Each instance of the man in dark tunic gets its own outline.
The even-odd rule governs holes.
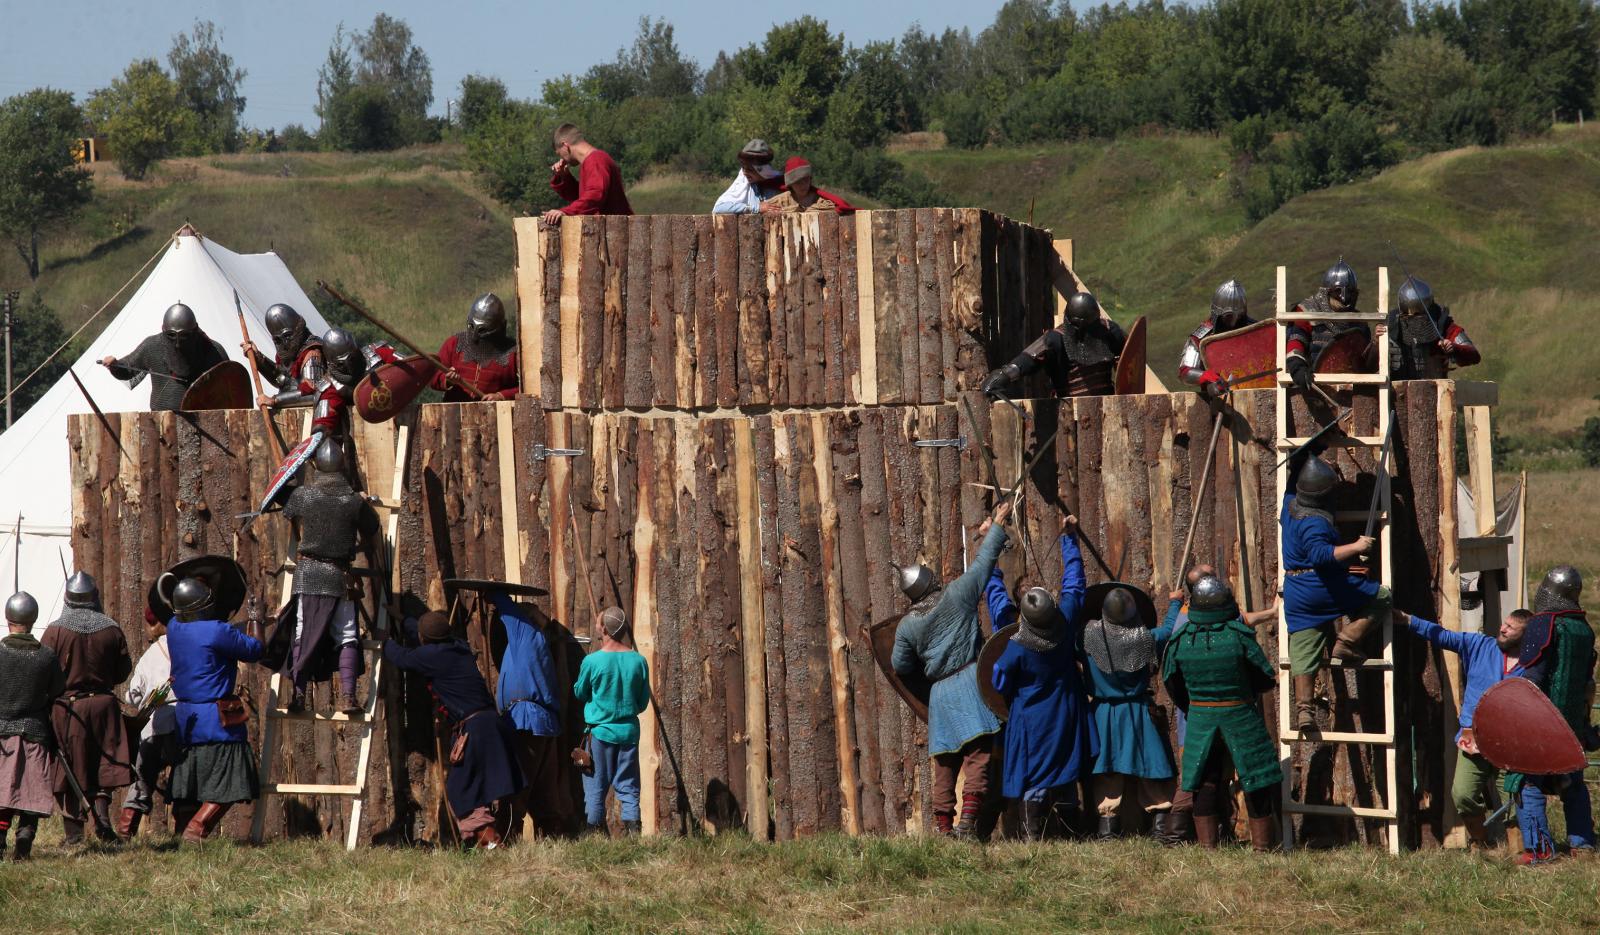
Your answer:
[[[1021,379],[1043,367],[1059,397],[1109,395],[1115,392],[1115,369],[1126,340],[1124,330],[1107,316],[1091,293],[1077,291],[1068,300],[1064,321],[1031,344],[1011,362],[992,372],[984,381],[981,390],[992,396],[1010,396]]]
[[[465,735],[466,741],[461,760],[450,764],[446,782],[446,796],[464,842],[473,847],[492,849],[503,839],[496,815],[501,803],[523,790],[526,782],[518,765],[514,725],[509,716],[499,711],[486,686],[471,647],[453,636],[448,619],[441,613],[430,611],[419,620],[407,620],[404,628],[408,637],[421,640],[418,646],[405,646],[391,638],[385,642],[383,658],[403,671],[421,674],[453,727],[455,736]]]
[[[114,791],[133,782],[133,739],[127,731],[115,687],[130,676],[133,666],[124,634],[117,622],[101,613],[97,585],[87,573],[79,571],[69,578],[65,591],[65,610],[47,629],[40,643],[54,652],[65,674],[65,690],[52,709],[52,724],[67,764],[86,797],[90,798],[97,835],[105,841],[116,841],[108,809]],[[82,806],[63,775],[56,788],[69,846],[82,842],[85,818]]]
[[[1265,851],[1273,847],[1276,788],[1283,778],[1277,752],[1257,704],[1257,695],[1274,687],[1274,670],[1250,628],[1241,619],[1228,586],[1217,577],[1204,577],[1194,585],[1187,624],[1170,640],[1163,665],[1163,679],[1175,703],[1187,713],[1187,724],[1182,766],[1182,787],[1194,795],[1193,818],[1198,842],[1205,847],[1216,848],[1220,834],[1219,812],[1229,784],[1229,775],[1236,769],[1245,795],[1251,840],[1256,850]]]
[[[521,766],[528,783],[516,811],[530,813],[540,834],[550,836],[571,832],[573,817],[570,797],[560,786],[560,764],[570,751],[562,746],[561,702],[554,660],[546,633],[549,620],[530,603],[514,602],[504,591],[490,591],[488,597],[505,631],[506,645],[500,661],[495,694],[498,709],[510,717],[515,726]]]
[[[471,401],[473,397],[457,384],[464,383],[474,388],[486,399],[514,399],[520,387],[516,341],[507,334],[507,320],[501,299],[493,293],[485,293],[475,300],[470,310],[466,328],[446,339],[436,356],[449,370],[435,374],[432,383],[433,388],[443,391],[445,403]]]
[[[107,356],[100,361],[116,378],[126,381],[130,387],[136,386],[148,375],[151,379],[150,407],[152,411],[169,411],[179,409],[185,394],[196,379],[228,358],[222,347],[203,333],[190,307],[180,303],[170,307],[164,315],[161,333],[145,338],[133,352],[121,358]]]
[[[65,678],[53,651],[41,645],[29,632],[38,614],[38,604],[28,592],[17,592],[4,606],[8,634],[0,643],[0,859],[4,858],[7,833],[14,822],[17,830],[13,860],[22,861],[30,858],[39,818],[48,816],[54,807],[54,789],[59,770],[52,749],[50,714],[52,703],[64,690]]]
[[[275,409],[284,407],[312,405],[317,397],[317,387],[326,372],[322,340],[311,334],[303,317],[290,306],[280,303],[270,307],[263,318],[274,343],[274,356],[269,359],[260,354],[249,340],[243,346],[246,352],[254,356],[259,374],[279,389],[276,394],[259,396],[256,404]]]
[[[1363,322],[1342,322],[1328,319],[1329,315],[1358,314],[1359,287],[1354,270],[1342,258],[1326,271],[1318,291],[1295,305],[1293,312],[1317,317],[1313,319],[1295,319],[1286,329],[1285,343],[1286,369],[1297,387],[1306,392],[1310,391],[1318,358],[1327,346],[1347,333],[1356,332],[1365,337],[1364,367],[1368,372],[1376,367],[1375,351],[1372,345],[1370,328]]]
[[[1461,325],[1450,316],[1448,308],[1437,304],[1428,283],[1410,276],[1399,288],[1397,308],[1390,310],[1387,320],[1390,350],[1390,370],[1392,380],[1447,379],[1451,368],[1475,365],[1481,361],[1481,355]]]

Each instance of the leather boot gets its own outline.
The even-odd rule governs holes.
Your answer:
[[[1168,847],[1179,846],[1187,842],[1193,830],[1192,812],[1186,809],[1182,810],[1175,809],[1167,813],[1157,813],[1157,828],[1163,829],[1163,833],[1156,833],[1158,842]]]
[[[1096,834],[1096,840],[1103,841],[1114,840],[1120,836],[1120,819],[1117,815],[1110,816],[1099,816]]]
[[[290,699],[287,703],[285,710],[290,713],[297,714],[304,712],[306,705],[306,696],[305,687],[297,685],[293,687]]]
[[[120,841],[110,817],[110,799],[108,795],[96,795],[92,801],[92,813],[97,837],[101,842],[114,843]]]
[[[1366,639],[1373,626],[1374,620],[1370,616],[1353,620],[1339,631],[1332,653],[1333,657],[1350,664],[1359,664],[1365,662],[1368,657]]]
[[[1316,710],[1315,693],[1316,675],[1313,673],[1305,675],[1296,675],[1293,679],[1293,691],[1295,714],[1294,729],[1298,731],[1308,731],[1317,729],[1315,714]]]
[[[346,715],[354,716],[363,715],[365,709],[354,692],[346,692],[341,689],[339,696],[339,710]]]
[[[81,845],[84,840],[84,830],[85,824],[83,820],[63,817],[63,829],[64,833],[63,842],[66,846],[73,847]]]
[[[1218,816],[1214,815],[1208,816],[1193,815],[1193,821],[1197,842],[1202,848],[1213,849],[1217,848],[1220,835],[1220,824]]]
[[[124,839],[130,839],[136,835],[142,819],[143,813],[136,809],[130,808],[123,808],[117,826],[117,834]]]
[[[182,840],[185,844],[199,844],[211,834],[230,807],[230,804],[208,802],[201,805],[183,831]]]
[[[960,819],[953,829],[953,836],[966,840],[976,840],[977,819],[982,807],[982,796],[972,793],[964,793],[963,798]]]
[[[198,804],[192,803],[174,803],[171,808],[172,830],[173,835],[181,835],[195,815],[199,808]]]
[[[1037,801],[1025,800],[1022,805],[1023,832],[1025,841],[1038,842],[1044,839],[1045,831],[1050,813],[1049,802],[1041,800]]]
[[[491,824],[479,830],[475,835],[473,841],[473,848],[481,850],[492,850],[498,848],[503,840],[495,827]]]
[[[1461,818],[1467,833],[1469,849],[1480,850],[1486,850],[1491,848],[1484,815],[1462,815]]]
[[[18,815],[15,824],[15,841],[11,860],[19,862],[29,860],[31,856],[31,851],[37,829],[38,815]]]
[[[935,833],[942,836],[949,836],[953,834],[954,817],[953,813],[947,813],[935,812],[933,817]]]
[[[1082,809],[1074,802],[1052,802],[1050,808],[1051,819],[1047,824],[1047,835],[1067,839],[1075,839],[1079,837],[1079,821]]]
[[[1274,819],[1271,815],[1261,818],[1248,818],[1250,836],[1253,849],[1257,852],[1263,853],[1271,851],[1275,845],[1275,836]]]
[[[626,820],[621,821],[624,837],[639,837],[642,833],[642,828],[640,819]]]

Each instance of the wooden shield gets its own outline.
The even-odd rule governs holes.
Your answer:
[[[1210,334],[1200,342],[1201,358],[1207,369],[1214,371],[1228,380],[1266,371],[1274,371],[1230,386],[1235,389],[1270,388],[1274,386],[1274,376],[1277,364],[1276,329],[1272,320],[1258,322],[1220,334]]]
[[[244,569],[238,562],[226,556],[214,555],[202,555],[178,563],[159,576],[148,597],[154,611],[164,622],[171,615],[171,590],[182,578],[191,577],[204,581],[213,592],[215,619],[227,621],[242,607],[246,598],[246,583]],[[163,608],[169,616],[160,617]]]
[[[361,418],[370,423],[386,422],[403,410],[428,387],[436,372],[434,365],[419,355],[382,363],[372,369],[357,385],[354,392],[355,407]]]
[[[928,718],[928,702],[931,685],[924,679],[914,676],[903,679],[893,669],[892,656],[895,636],[897,628],[904,615],[900,614],[872,625],[866,633],[875,660],[889,684],[920,720],[926,722]]]
[[[1585,768],[1585,755],[1581,745],[1559,710],[1534,683],[1524,678],[1509,678],[1492,685],[1482,696],[1474,715],[1473,733],[1481,754],[1495,766],[1508,771],[1539,775],[1559,775]]]
[[[237,361],[227,360],[207,370],[190,385],[179,406],[183,411],[194,411],[253,408],[255,404],[255,395],[252,389],[250,374],[246,367]]]
[[[485,579],[450,578],[443,581],[444,588],[458,590],[481,592],[491,592],[498,591],[514,596],[547,596],[549,591],[535,586]]]
[[[1313,372],[1321,374],[1359,373],[1369,372],[1370,368],[1366,361],[1366,355],[1372,339],[1360,329],[1350,329],[1336,336],[1321,349],[1313,363]]]
[[[1012,637],[1019,629],[1020,624],[1012,623],[995,632],[985,643],[981,649],[976,663],[978,667],[977,679],[981,697],[992,712],[1003,722],[1009,718],[1009,707],[1004,698],[994,684],[993,676],[995,665],[1008,647]]]
[[[1115,367],[1114,392],[1119,395],[1142,394],[1144,390],[1147,359],[1147,324],[1145,316],[1139,316],[1127,331],[1125,345]]]
[[[268,489],[258,508],[258,512],[265,512],[277,499],[280,493],[299,470],[304,463],[311,458],[324,435],[320,432],[314,432],[288,452],[271,478]]]

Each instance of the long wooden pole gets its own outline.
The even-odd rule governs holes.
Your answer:
[[[89,393],[73,369],[69,367],[68,372],[103,428],[112,439],[125,459],[132,463],[132,460],[123,446],[117,434],[110,425],[108,419]]]
[[[1214,456],[1223,420],[1223,413],[1220,409],[1214,417],[1212,430],[1201,481],[1192,498],[1192,513],[1183,547],[1177,559],[1172,578],[1173,583],[1179,581],[1191,548],[1200,512],[1200,505],[1206,493],[1214,461]]]
[[[234,290],[235,303],[242,339],[247,349],[247,356],[252,379],[252,389],[259,394],[261,388],[260,377],[256,359],[255,347],[250,337],[238,292]],[[265,431],[280,461],[287,455],[284,444],[277,434],[266,404],[259,404],[257,408],[261,415]]]
[[[421,345],[402,336],[393,328],[344,296],[324,281],[318,279],[317,286],[337,301],[401,343],[411,348],[435,366],[440,372],[449,374],[452,369],[444,364],[434,355],[427,352]],[[484,399],[483,394],[475,387],[458,377],[451,381],[457,386],[477,400]]]

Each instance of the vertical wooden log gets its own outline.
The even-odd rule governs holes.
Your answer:
[[[824,672],[812,668],[811,650],[821,601],[812,599],[817,576],[814,563],[820,547],[815,531],[814,482],[808,498],[804,481],[808,444],[802,447],[797,424],[806,417],[797,415],[775,420],[775,472],[778,476],[778,528],[782,544],[782,561],[779,584],[783,602],[782,631],[786,686],[785,695],[789,712],[789,783],[794,819],[794,833],[798,838],[815,834],[824,826],[819,792],[825,744],[819,736],[818,702],[823,700]]]
[[[950,295],[945,326],[955,341],[954,365],[958,390],[976,389],[986,374],[988,361],[982,341],[984,319],[991,309],[983,304],[983,286],[986,261],[983,253],[982,218],[978,209],[956,209],[951,212],[951,243],[952,263],[949,282]]]
[[[857,771],[857,799],[860,831],[881,835],[888,830],[884,817],[884,791],[881,783],[878,750],[876,696],[881,675],[877,672],[865,634],[873,621],[866,545],[859,444],[860,411],[851,410],[825,416],[824,430],[831,440],[831,496],[838,518],[838,558],[844,664],[849,682],[844,711],[849,723],[840,735],[851,739],[853,749],[848,758],[841,749],[841,763],[853,762]]]
[[[704,751],[705,723],[710,703],[705,674],[706,663],[702,547],[701,533],[704,518],[698,510],[702,489],[710,485],[704,466],[702,444],[705,429],[700,420],[674,419],[677,436],[676,492],[677,498],[678,549],[676,575],[681,610],[678,645],[678,671],[680,703],[677,713],[681,738],[677,745],[677,766],[681,775],[679,801],[683,809],[699,817],[704,817]]]
[[[656,530],[657,553],[655,567],[657,629],[655,673],[658,709],[673,712],[672,718],[660,720],[659,734],[675,759],[681,749],[685,712],[679,671],[682,654],[681,629],[687,616],[677,572],[678,554],[684,546],[680,544],[680,528],[677,520],[678,434],[674,419],[652,419],[652,441],[654,464],[654,501],[652,508]],[[671,760],[659,761],[656,776],[657,801],[663,829],[674,828],[681,834],[687,829],[679,803],[681,794]]]
[[[864,236],[861,241],[870,245],[867,258],[871,261],[871,288],[862,294],[871,298],[877,401],[883,404],[908,402],[915,396],[904,392],[900,305],[898,293],[896,212],[888,211],[869,211],[871,226],[870,242]]]
[[[735,469],[736,473],[740,589],[740,638],[743,646],[742,669],[745,685],[745,738],[746,796],[743,800],[747,831],[758,840],[770,839],[766,665],[763,653],[766,640],[762,564],[762,536],[761,507],[757,476],[766,470],[757,464],[753,423],[749,420],[741,419],[734,422]]]
[[[767,249],[764,218],[757,216],[740,216],[736,222],[739,243],[738,308],[739,359],[738,363],[739,401],[741,405],[764,405],[770,400],[769,383],[769,327],[766,268],[765,259]]]
[[[543,404],[547,409],[577,405],[576,371],[564,365],[565,360],[577,360],[577,324],[579,316],[578,277],[578,258],[581,251],[581,231],[578,222],[563,220],[547,243],[542,361],[540,391]]]
[[[639,452],[638,479],[638,509],[633,525],[632,545],[636,575],[630,610],[636,647],[650,664],[652,694],[658,698],[662,681],[662,670],[658,650],[657,620],[658,616],[656,571],[658,543],[655,517],[659,498],[656,487],[659,481],[654,423],[659,425],[659,420],[641,420],[635,448]],[[660,727],[655,703],[640,715],[640,786],[641,832],[650,837],[663,831],[658,802],[658,786],[661,767],[661,752],[658,741]]]
[[[605,375],[601,371],[604,358],[606,269],[605,238],[607,218],[600,216],[586,216],[578,219],[581,235],[578,275],[579,318],[577,392],[578,404],[589,409],[602,404]]]
[[[902,564],[922,560],[923,531],[919,489],[921,480],[919,460],[914,448],[916,409],[906,408],[885,415],[883,423],[883,452],[889,496],[891,555]],[[909,827],[924,831],[930,812],[926,725],[916,719],[905,705],[900,704],[894,712],[899,721],[901,769],[902,781],[898,793],[908,805]]]
[[[937,220],[933,209],[923,208],[913,212],[915,236],[915,290],[918,313],[920,390],[921,402],[931,404],[944,399],[945,362],[943,354],[942,317],[935,244]]]
[[[864,405],[876,405],[879,401],[877,325],[873,227],[872,218],[873,212],[864,211],[854,214],[854,223],[851,227],[856,268],[856,285],[855,318],[859,344],[858,360],[859,370],[859,382],[855,384],[856,401]]]
[[[834,488],[834,466],[826,415],[814,414],[810,418],[813,464],[818,503],[820,507],[820,565],[825,616],[829,674],[831,682],[833,724],[836,744],[842,827],[848,834],[857,835],[862,831],[859,769],[857,761],[858,744],[851,715],[851,675],[849,665],[841,552],[840,511]]]
[[[860,410],[857,434],[861,490],[860,511],[871,622],[884,621],[903,610],[893,583],[891,561],[906,561],[895,556],[890,517],[891,492],[887,480],[884,450],[884,422],[890,411],[874,408]],[[876,787],[882,797],[885,830],[900,832],[916,830],[909,825],[910,803],[903,795],[904,746],[901,731],[901,713],[906,707],[879,674],[869,646],[863,646],[871,677],[857,684],[873,685],[872,705],[863,705],[864,714],[877,738],[878,768]]]
[[[623,404],[630,408],[647,408],[651,405],[654,387],[652,375],[653,339],[655,335],[651,320],[651,286],[652,240],[651,219],[647,216],[634,216],[627,219],[627,263],[624,302],[625,333],[623,337],[625,366],[626,372],[620,375],[623,388]]]
[[[541,393],[544,338],[546,237],[544,233],[545,226],[539,217],[520,217],[513,220],[515,239],[516,313],[519,366],[519,384],[525,394]]]
[[[676,335],[673,254],[673,234],[670,216],[655,216],[650,218],[651,232],[651,332],[652,336],[651,371],[653,386],[652,404],[657,407],[676,406]]]
[[[720,378],[717,289],[718,285],[715,250],[713,217],[706,215],[696,215],[693,220],[697,250],[697,271],[693,307],[696,375],[693,405],[702,408],[716,408]]]
[[[715,292],[714,307],[717,364],[716,369],[716,405],[725,408],[738,406],[740,398],[739,348],[740,340],[739,315],[740,237],[737,215],[719,215],[715,217],[713,244]]]
[[[675,294],[675,407],[690,408],[695,405],[696,372],[699,363],[697,339],[695,334],[698,263],[700,246],[694,217],[675,216],[670,220],[674,247],[673,263]]]
[[[768,322],[768,335],[767,384],[769,401],[775,405],[788,405],[791,401],[788,383],[789,357],[789,324],[787,310],[789,287],[787,280],[788,221],[781,218],[764,219],[767,318]]]
[[[918,269],[916,265],[916,233],[915,210],[894,211],[894,285],[899,315],[897,337],[902,369],[902,400],[907,403],[921,403],[930,401],[925,398],[922,371],[921,327],[918,300]]]
[[[753,426],[755,462],[763,468],[757,476],[760,505],[761,553],[764,624],[765,677],[767,686],[767,709],[774,839],[791,840],[796,832],[790,764],[790,724],[784,654],[783,622],[785,607],[780,585],[785,547],[782,542],[779,524],[779,474],[784,470],[778,459],[778,440],[782,423],[774,416],[759,416]],[[787,458],[788,446],[785,438],[782,451]]]
[[[857,247],[857,220],[850,216],[843,216],[836,221],[837,255],[830,285],[840,322],[841,356],[841,398],[845,404],[858,404],[862,402],[862,339],[860,291],[860,268]]]
[[[931,209],[933,228],[931,240],[933,253],[933,293],[935,301],[935,313],[941,349],[941,363],[940,374],[942,386],[941,400],[954,400],[960,388],[957,348],[957,323],[954,308],[955,291],[953,277],[956,244],[952,210],[947,208]]]
[[[817,237],[818,275],[821,315],[821,360],[824,382],[819,401],[829,405],[840,405],[846,401],[847,368],[841,286],[847,269],[853,277],[853,265],[847,266],[841,262],[840,243],[840,226],[851,224],[836,215],[813,215]]]

